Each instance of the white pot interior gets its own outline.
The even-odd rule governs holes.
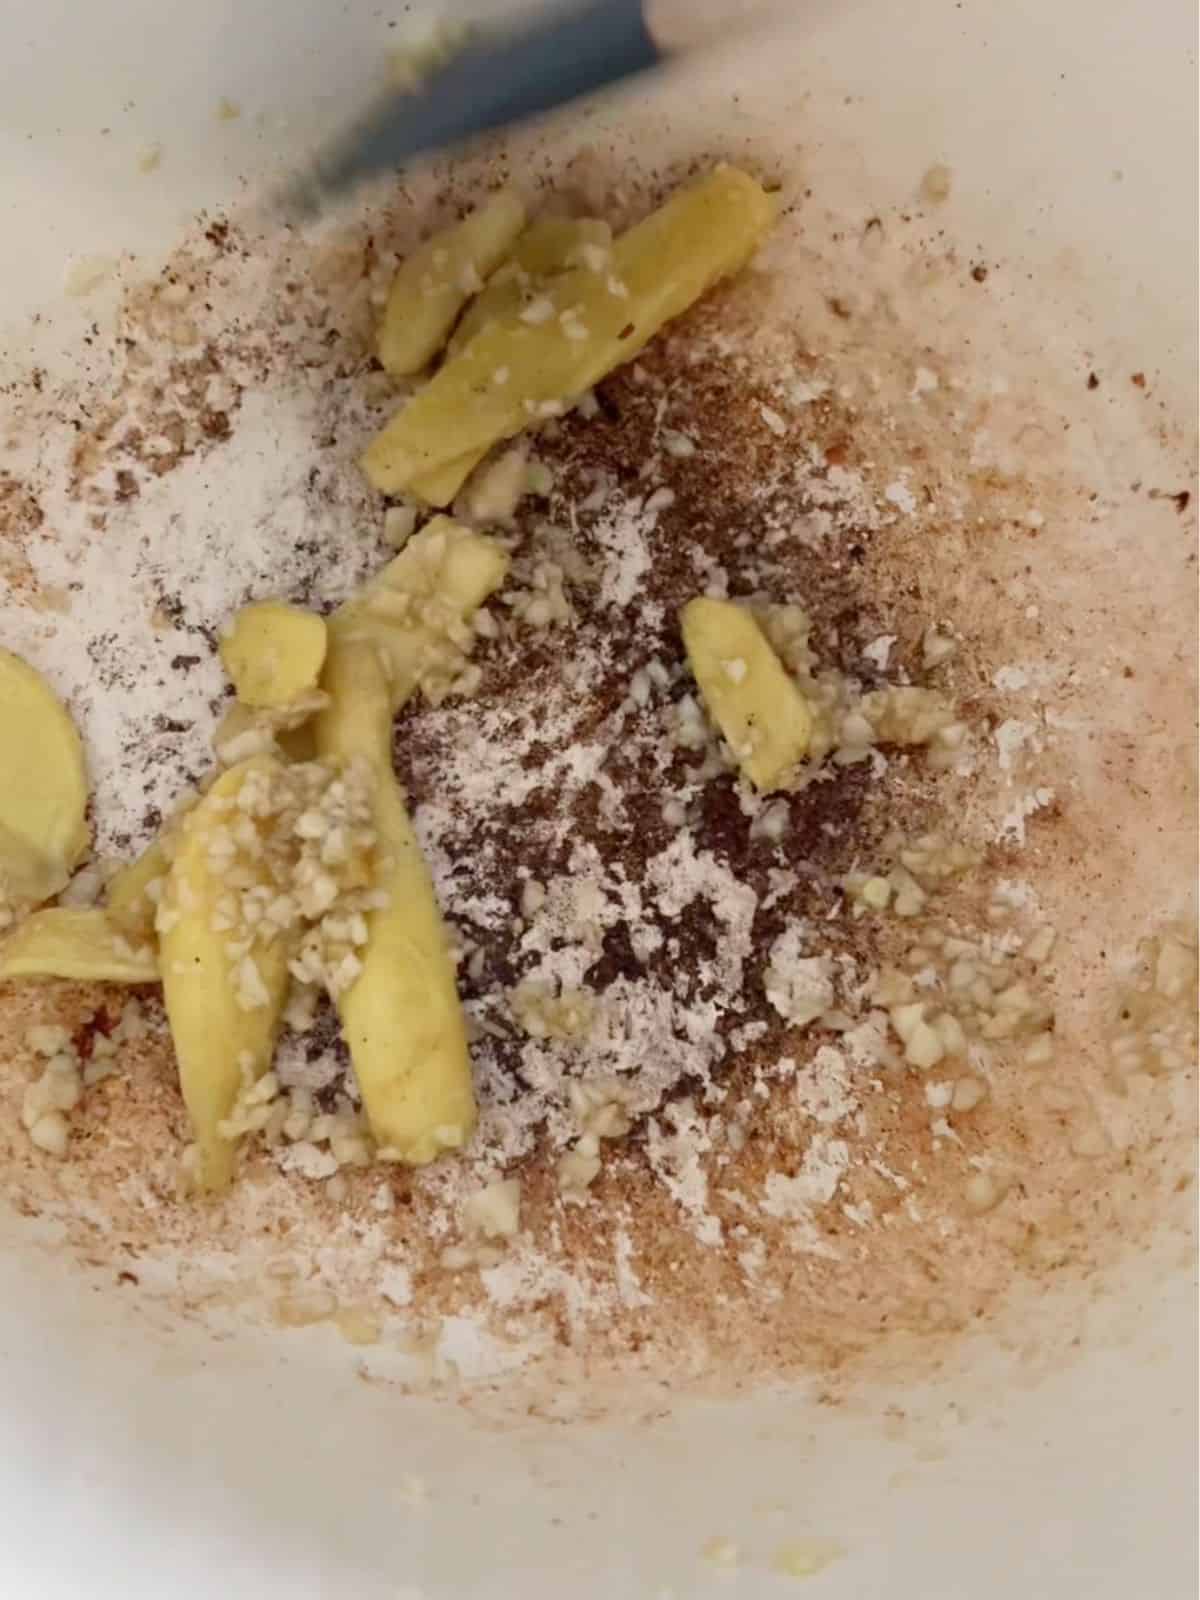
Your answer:
[[[280,1248],[243,1219],[245,1252],[200,1249],[150,1215],[121,1284],[127,1223],[111,1224],[105,1185],[58,1180],[6,1138],[0,1289],[5,1573],[11,1593],[417,1597],[785,1595],[794,1582],[772,1568],[782,1546],[837,1551],[812,1584],[831,1596],[1183,1595],[1194,1590],[1193,1078],[1138,1079],[1120,1100],[1099,1088],[1120,964],[1163,922],[1193,917],[1194,512],[1171,499],[1193,485],[1195,421],[1194,19],[1183,4],[974,7],[923,0],[898,15],[875,3],[789,7],[775,30],[687,61],[672,75],[513,144],[512,169],[561,168],[586,144],[613,170],[654,176],[696,156],[742,158],[779,177],[794,206],[764,258],[766,302],[846,384],[933,369],[975,419],[968,431],[911,399],[886,460],[887,433],[864,401],[862,429],[880,444],[880,485],[921,450],[947,484],[974,470],[1003,477],[1007,523],[939,558],[942,521],[918,514],[895,555],[921,576],[925,604],[952,619],[988,670],[1046,668],[1041,782],[1054,787],[1061,825],[1030,833],[1031,873],[1061,935],[1055,997],[1068,1054],[1107,1142],[1089,1194],[1077,1163],[1036,1190],[1047,1207],[979,1219],[987,1313],[968,1331],[881,1334],[865,1361],[829,1366],[830,1345],[789,1309],[778,1371],[752,1341],[742,1370],[708,1370],[703,1310],[688,1342],[633,1363],[584,1338],[560,1371],[462,1317],[444,1319],[418,1357],[399,1331],[365,1350],[326,1327],[273,1327],[262,1265]],[[232,213],[377,84],[395,18],[369,5],[174,9],[121,0],[88,9],[15,0],[5,22],[3,151],[9,179],[2,378],[17,471],[30,460],[31,368],[61,379],[100,359],[122,296],[194,231],[197,212]],[[193,473],[197,508],[243,492],[258,515],[252,453],[289,449],[306,424],[269,397],[246,399],[234,485]],[[30,609],[14,586],[0,596],[0,636],[70,693],[71,625]],[[409,227],[447,181],[466,186],[477,170],[459,162],[415,182]],[[1032,1221],[1062,1226],[1062,1254],[1021,1253]],[[78,262],[102,264],[86,298],[63,288]],[[933,201],[921,182],[934,165],[949,170],[949,194]],[[4,1107],[17,1107],[24,1066],[4,1076]],[[727,1568],[702,1553],[715,1538],[738,1547]]]

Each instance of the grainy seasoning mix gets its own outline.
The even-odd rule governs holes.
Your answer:
[[[1084,518],[1092,480],[1064,453],[1013,466],[1032,399],[955,360],[952,318],[939,347],[915,341],[897,308],[933,249],[916,218],[872,219],[856,241],[852,289],[815,257],[799,311],[771,251],[615,374],[459,508],[510,541],[511,577],[479,616],[466,692],[408,706],[396,725],[395,758],[453,935],[481,1106],[480,1129],[465,1155],[415,1172],[373,1162],[332,1012],[294,1005],[275,1076],[238,1102],[238,1126],[255,1129],[233,1193],[205,1208],[176,1195],[184,1119],[156,995],[59,984],[0,996],[5,1102],[55,1116],[35,1154],[14,1118],[4,1185],[23,1208],[59,1218],[84,1255],[110,1257],[190,1316],[270,1312],[284,1326],[333,1320],[378,1373],[417,1382],[579,1362],[685,1375],[775,1373],[843,1361],[890,1331],[953,1332],[990,1310],[1017,1272],[1088,1267],[1105,1216],[1168,1178],[1146,1154],[1145,1088],[1114,1101],[1112,1078],[1187,1065],[1194,1043],[1180,1017],[1195,984],[1187,932],[1164,932],[1172,907],[1131,904],[1127,932],[1159,935],[1122,1011],[1072,1011],[1071,984],[1100,970],[1062,908],[1103,888],[1103,871],[1079,856],[1065,730],[1096,707],[1063,631],[1048,628],[1026,553]],[[246,599],[278,597],[328,612],[375,572],[413,529],[411,508],[384,506],[355,468],[355,455],[403,394],[369,354],[376,309],[413,222],[400,204],[323,241],[258,240],[210,219],[148,280],[130,269],[118,311],[68,382],[29,372],[6,393],[13,464],[0,476],[5,643],[46,668],[86,735],[98,869],[137,852],[211,766],[211,737],[229,694],[215,649],[223,623]],[[682,654],[678,609],[699,593],[747,602],[822,713],[827,760],[797,792],[759,798],[740,781],[704,713]],[[976,319],[997,278],[939,244],[933,293],[950,283]],[[647,197],[631,179],[609,209],[637,212]]]

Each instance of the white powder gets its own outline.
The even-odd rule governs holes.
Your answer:
[[[822,1125],[834,1126],[858,1110],[859,1099],[852,1086],[850,1068],[843,1054],[830,1046],[820,1046],[812,1059],[796,1071],[796,1100],[806,1115]]]
[[[793,923],[773,942],[764,981],[767,998],[781,1017],[794,1026],[803,1026],[813,1021],[833,1005],[834,993],[830,962],[828,956],[804,956],[809,934],[801,923]]]
[[[793,1224],[788,1233],[789,1242],[795,1251],[835,1259],[838,1253],[820,1235],[815,1224],[816,1213],[834,1199],[850,1162],[850,1148],[845,1140],[818,1134],[809,1143],[796,1174],[789,1176],[777,1172],[769,1174],[765,1182],[761,1208],[768,1215]]]
[[[803,406],[816,402],[829,392],[830,385],[823,380],[817,379],[807,381],[797,379],[787,387],[787,398],[793,406]]]
[[[435,1358],[441,1369],[465,1379],[494,1377],[519,1369],[527,1360],[527,1352],[520,1346],[493,1336],[473,1317],[456,1315],[443,1317]]]
[[[301,1141],[284,1148],[276,1158],[281,1171],[312,1181],[321,1180],[332,1176],[339,1169],[339,1162],[329,1151],[307,1141]]]
[[[0,621],[6,645],[45,671],[68,703],[86,743],[99,853],[123,854],[147,839],[146,812],[167,810],[180,790],[211,765],[208,744],[225,678],[213,649],[216,632],[246,598],[303,597],[318,579],[321,600],[338,602],[381,564],[383,506],[350,475],[324,496],[310,482],[315,438],[331,429],[347,431],[347,446],[368,434],[361,391],[348,384],[331,399],[323,372],[283,358],[278,381],[266,388],[254,380],[263,358],[260,340],[227,347],[221,371],[203,379],[177,377],[180,351],[147,335],[135,313],[125,320],[144,365],[135,369],[126,426],[152,436],[160,417],[208,404],[214,411],[238,401],[237,425],[221,444],[218,468],[199,442],[162,477],[151,469],[153,437],[134,452],[113,451],[132,493],[122,500],[114,490],[117,468],[104,460],[77,493],[71,453],[80,436],[60,424],[24,433],[6,465],[35,488],[43,519],[23,540],[24,555],[39,587],[67,594],[68,610],[51,614],[29,607],[19,589],[0,586]],[[255,257],[225,264],[237,302],[253,306],[266,292],[275,267]],[[227,304],[208,312],[189,307],[205,336],[221,343]],[[95,394],[107,401],[125,380],[97,357]],[[100,401],[84,388],[79,409],[101,414]],[[310,337],[299,325],[292,334],[298,347]]]
[[[993,736],[997,749],[1000,768],[1004,773],[1011,773],[1015,768],[1018,756],[1027,747],[1036,747],[1037,730],[1035,724],[1009,717],[996,728]]]
[[[996,829],[997,840],[1023,846],[1026,841],[1026,822],[1036,812],[1053,804],[1055,797],[1054,791],[1046,787],[1039,787],[1020,796],[1012,807],[1004,813]]]
[[[916,498],[909,486],[902,481],[896,480],[887,486],[884,492],[884,498],[891,504],[895,506],[904,514],[910,516],[915,513],[917,506]]]
[[[1024,668],[1013,665],[1005,665],[996,670],[992,677],[992,683],[1000,691],[1006,693],[1016,693],[1027,687],[1029,682],[1029,674]]]
[[[652,508],[641,515],[631,516],[627,510],[618,508],[600,520],[594,532],[608,555],[601,581],[600,592],[603,604],[615,608],[627,608],[644,589],[643,581],[652,561],[649,539],[657,524],[657,514]]]
[[[862,655],[873,664],[881,672],[886,672],[892,648],[896,642],[897,636],[893,634],[879,636],[865,647]]]
[[[633,1265],[634,1246],[627,1229],[619,1228],[616,1234],[614,1244],[614,1268],[618,1295],[623,1305],[632,1308],[651,1305],[654,1301],[642,1288]]]
[[[857,1066],[864,1069],[875,1069],[888,1058],[888,1019],[885,1012],[873,1011],[860,1023],[840,1036],[842,1045]]]
[[[380,1292],[393,1305],[400,1308],[408,1306],[412,1301],[413,1295],[412,1274],[408,1268],[400,1264],[391,1263],[384,1266],[379,1272],[378,1281]]]
[[[649,1124],[647,1146],[653,1168],[672,1197],[692,1221],[698,1239],[703,1244],[715,1246],[721,1243],[723,1235],[721,1223],[708,1209],[708,1179],[702,1158],[713,1146],[705,1123],[692,1100],[686,1098],[670,1103],[661,1118],[655,1119]]]

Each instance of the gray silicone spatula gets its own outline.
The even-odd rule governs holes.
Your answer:
[[[357,181],[383,171],[397,169],[413,157],[535,115],[654,67],[662,57],[645,21],[643,0],[575,0],[540,12],[524,22],[470,40],[415,93],[396,91],[388,94],[276,195],[275,208],[292,221],[312,216]]]

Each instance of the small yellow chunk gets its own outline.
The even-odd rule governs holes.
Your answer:
[[[783,787],[808,749],[813,719],[807,701],[778,658],[751,612],[733,602],[701,597],[686,604],[680,617],[688,658],[706,706],[732,750],[742,771],[760,792]]]
[[[461,310],[505,258],[524,225],[526,213],[521,198],[506,189],[489,198],[461,222],[434,235],[400,266],[391,286],[379,334],[378,351],[381,364],[392,376],[409,376],[422,370],[442,347]]]
[[[85,981],[103,981],[132,984],[157,982],[158,974],[154,949],[149,943],[133,944],[105,912],[95,908],[77,909],[56,907],[39,910],[27,917],[16,932],[0,944],[0,978],[52,977]]]
[[[324,620],[312,612],[275,601],[250,603],[236,614],[230,632],[220,641],[219,654],[240,701],[250,708],[272,708],[286,705],[315,690],[326,653],[326,630]]]
[[[214,1191],[227,1187],[233,1172],[234,1144],[218,1130],[231,1111],[243,1082],[257,1080],[270,1066],[288,984],[289,943],[283,935],[268,943],[257,942],[241,957],[231,947],[237,933],[219,930],[218,902],[230,893],[225,870],[215,868],[214,840],[238,814],[237,801],[247,779],[280,771],[278,762],[260,756],[225,771],[183,821],[159,917],[159,964],[181,1086],[199,1156],[198,1186]],[[261,887],[274,887],[265,865],[261,869]]]
[[[606,265],[574,269],[548,280],[544,294],[514,315],[480,330],[389,423],[365,451],[361,461],[367,477],[380,492],[393,493],[436,479],[439,498],[447,493],[452,463],[462,463],[454,494],[480,453],[545,417],[555,415],[612,370],[632,359],[667,322],[681,314],[716,282],[742,268],[774,221],[774,201],[751,176],[723,165],[704,178],[679,190],[668,202],[618,238]]]
[[[90,839],[85,815],[88,796],[82,744],[69,715],[40,674],[19,657],[0,647],[0,910],[39,904],[59,892],[86,851]]]

